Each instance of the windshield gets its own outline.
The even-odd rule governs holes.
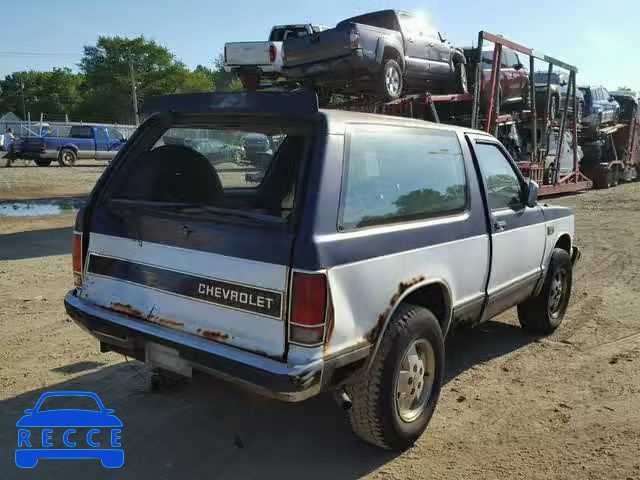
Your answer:
[[[43,399],[43,401],[38,410],[40,412],[55,410],[67,410],[71,409],[76,410],[101,411],[99,406],[93,397],[85,395],[60,395],[56,396],[50,396]]]
[[[241,210],[270,216],[285,217],[292,211],[298,170],[305,153],[307,135],[305,127],[265,126],[261,127],[223,128],[211,126],[175,126],[164,131],[150,148],[137,158],[127,159],[127,170],[117,181],[111,196],[111,200],[118,200],[164,204],[158,208],[175,208],[181,205],[190,208],[205,207],[209,210],[221,209],[228,213]]]

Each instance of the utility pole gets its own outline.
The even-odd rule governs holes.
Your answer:
[[[21,90],[22,104],[23,116],[23,120],[27,119],[26,118],[26,108],[24,92],[24,82],[22,78],[20,79],[21,85]]]
[[[135,82],[134,71],[132,58],[133,57],[129,56],[129,71],[130,75],[131,85],[132,92],[131,92],[133,108],[134,120],[137,127],[139,123],[138,113],[137,96]]]

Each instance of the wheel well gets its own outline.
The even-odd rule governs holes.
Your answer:
[[[560,248],[564,250],[568,253],[571,254],[571,239],[569,235],[568,234],[564,234],[559,237],[560,238],[556,241],[555,248]]]
[[[435,315],[442,330],[443,334],[445,334],[449,326],[451,307],[451,302],[448,289],[442,284],[438,283],[432,283],[419,288],[408,294],[402,301],[402,303],[407,303],[421,306],[430,310]]]
[[[399,52],[395,48],[388,46],[384,48],[383,53],[383,62],[388,59],[393,59],[397,61],[403,71],[404,69],[404,63],[402,58],[401,57]]]

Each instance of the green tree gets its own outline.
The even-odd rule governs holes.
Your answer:
[[[212,91],[215,87],[204,72],[191,72],[166,48],[141,36],[133,38],[99,36],[96,45],[84,46],[84,54],[79,66],[85,77],[85,88],[86,100],[80,110],[81,115],[104,121],[134,122],[131,95],[130,64],[134,73],[138,101],[141,105],[149,96],[205,91]]]
[[[224,71],[224,58],[222,55],[218,55],[214,60],[214,68],[212,71],[211,70],[216,91],[239,91],[243,89],[242,84],[236,74]]]
[[[72,115],[83,101],[81,93],[83,80],[82,76],[71,72],[69,68],[56,68],[49,72],[26,71],[12,73],[0,81],[0,111],[12,111],[19,116],[23,116],[22,99],[22,91],[24,87],[25,110],[32,113],[32,118],[37,118],[40,113],[44,113],[46,118],[62,119],[65,114]]]

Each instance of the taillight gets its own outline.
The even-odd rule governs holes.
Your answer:
[[[350,45],[351,49],[359,49],[361,48],[360,35],[357,29],[353,28],[350,31],[349,40],[350,38]]]
[[[39,146],[41,154],[42,153],[44,153],[46,149],[46,146],[44,142],[41,142]]]
[[[269,50],[269,55],[270,61],[271,63],[275,62],[277,53],[277,49],[275,45],[270,45]]]
[[[80,287],[82,286],[83,257],[82,234],[78,232],[73,232],[72,257],[72,267],[73,271],[74,285]]]
[[[224,62],[227,63],[227,47],[225,44],[224,49]]]
[[[293,277],[292,300],[289,334],[289,341],[307,346],[316,346],[322,344],[324,339],[327,296],[326,276],[322,274],[311,274],[295,272]]]

